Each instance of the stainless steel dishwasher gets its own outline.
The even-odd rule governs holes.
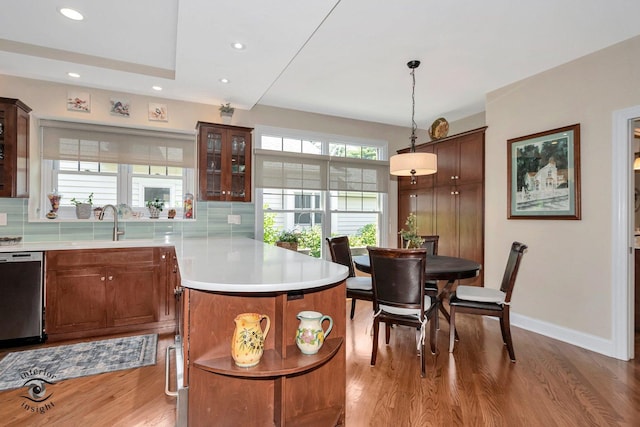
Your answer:
[[[6,347],[45,341],[44,333],[43,282],[43,252],[7,252],[0,254],[0,347]]]

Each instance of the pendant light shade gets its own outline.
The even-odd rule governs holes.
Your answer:
[[[432,153],[409,152],[407,153],[399,154],[395,155],[390,158],[390,174],[398,176],[427,175],[437,173],[437,159],[436,155]]]
[[[390,158],[390,174],[397,176],[411,176],[411,183],[415,185],[417,176],[433,174],[437,172],[437,156],[432,153],[428,153],[416,152],[415,147],[416,136],[415,107],[415,69],[420,65],[420,61],[413,60],[406,65],[411,69],[411,73],[413,82],[412,89],[412,125],[411,144],[409,152],[395,155]]]

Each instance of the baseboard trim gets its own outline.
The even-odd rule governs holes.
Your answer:
[[[560,326],[511,312],[510,315],[511,321],[511,325],[551,338],[611,357],[616,358],[613,341]]]

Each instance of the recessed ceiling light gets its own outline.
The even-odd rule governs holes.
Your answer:
[[[76,21],[80,21],[84,19],[84,17],[81,13],[76,10],[69,8],[62,8],[58,10],[61,14],[68,18]]]
[[[73,72],[69,72],[67,73],[69,77],[75,78],[79,78],[80,76],[80,74]]]
[[[163,88],[161,86],[155,85],[151,87],[153,88],[152,89],[156,91],[162,91]]]
[[[220,78],[219,81],[224,84],[230,83],[230,80],[226,78]]]
[[[232,48],[233,48],[237,50],[244,50],[246,46],[242,43],[239,42],[235,42],[231,44]]]

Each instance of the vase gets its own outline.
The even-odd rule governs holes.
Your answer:
[[[80,203],[76,205],[76,215],[78,219],[88,219],[91,217],[92,213],[92,205],[87,203]]]
[[[160,211],[158,208],[151,206],[149,206],[148,208],[149,210],[151,220],[152,219],[158,219],[159,217]]]
[[[220,115],[223,124],[231,124],[233,113],[221,112]]]
[[[331,331],[333,326],[333,321],[331,317],[315,311],[300,311],[297,316],[300,321],[296,334],[296,343],[298,347],[303,354],[312,355],[317,353],[323,345],[325,339]],[[322,330],[322,323],[326,320],[330,321],[326,330]]]
[[[264,349],[264,341],[270,328],[270,319],[266,314],[250,313],[243,313],[236,316],[234,320],[235,324],[235,328],[231,345],[232,358],[234,359],[236,365],[240,367],[251,367],[258,364],[262,356]],[[264,330],[261,329],[261,322],[263,319],[267,321]]]

